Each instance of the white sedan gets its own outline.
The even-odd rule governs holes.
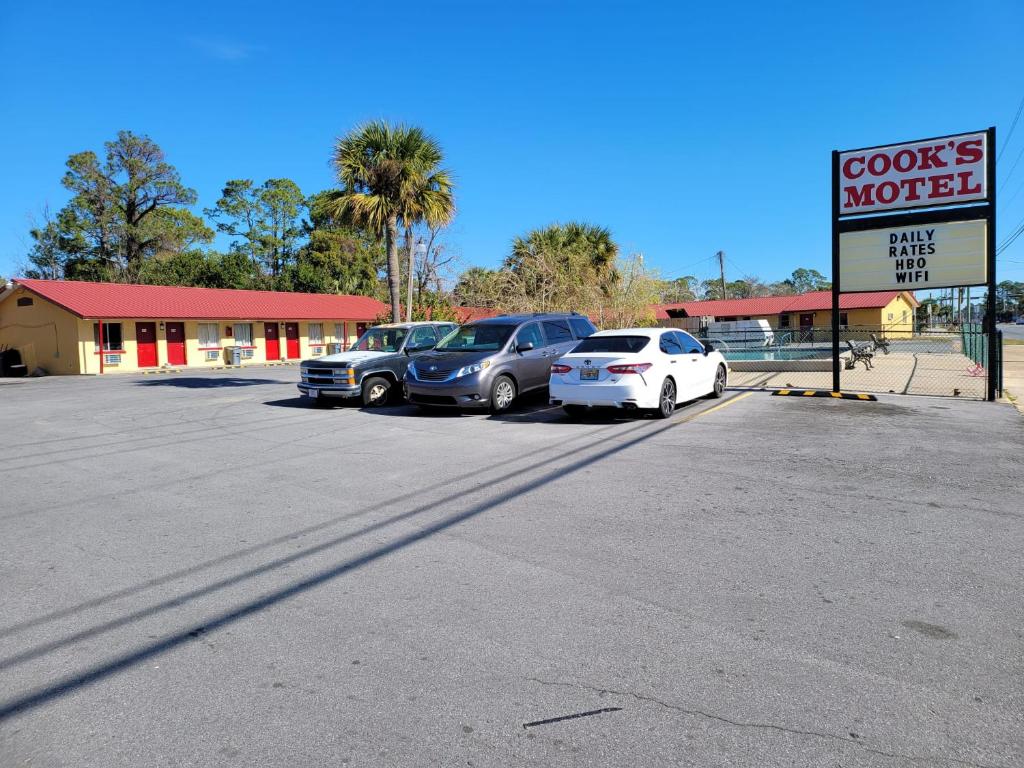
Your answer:
[[[562,406],[569,415],[579,415],[588,407],[612,407],[630,410],[649,409],[662,419],[671,416],[677,404],[708,395],[721,398],[727,385],[728,367],[722,354],[683,331],[663,328],[640,328],[599,332],[581,341],[573,350],[552,363],[550,381],[550,403]]]

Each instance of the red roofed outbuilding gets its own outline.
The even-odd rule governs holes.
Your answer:
[[[797,295],[686,302],[654,306],[656,319],[660,322],[678,318],[711,318],[716,321],[764,319],[775,329],[800,328],[826,328],[831,326],[831,291],[817,291]],[[884,329],[889,336],[909,335],[913,330],[914,310],[920,305],[911,291],[882,291],[878,292],[842,294],[840,298],[840,326]]]
[[[346,348],[388,308],[381,301],[361,296],[21,279],[16,279],[0,292],[0,345],[18,349],[29,371],[39,366],[53,374],[98,373],[102,371],[134,371],[167,367],[217,367],[231,361],[226,348],[239,346],[242,365],[302,359],[329,353],[336,344]],[[100,348],[100,328],[103,332],[102,355]]]

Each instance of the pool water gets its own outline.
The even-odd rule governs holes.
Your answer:
[[[723,356],[728,360],[745,361],[770,360],[803,360],[810,359],[831,358],[832,352],[831,348],[804,348],[800,349],[769,349],[722,351]]]

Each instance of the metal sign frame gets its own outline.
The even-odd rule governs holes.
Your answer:
[[[840,392],[840,296],[843,292],[840,279],[840,234],[897,227],[957,222],[982,219],[986,221],[986,275],[987,279],[986,328],[988,334],[987,401],[996,400],[998,348],[995,327],[996,299],[996,128],[990,127],[984,131],[970,131],[934,138],[934,140],[973,133],[984,133],[986,137],[986,195],[984,199],[958,203],[936,204],[925,207],[905,209],[895,212],[841,214],[840,155],[850,152],[892,147],[900,144],[887,144],[850,150],[833,150],[832,155],[832,365],[833,391]],[[920,139],[902,143],[914,143],[933,139]],[[848,291],[854,293],[868,291]]]

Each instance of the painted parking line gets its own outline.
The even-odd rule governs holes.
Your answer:
[[[738,394],[708,409],[692,414],[684,415],[677,420],[673,420],[673,426],[689,422],[701,417],[717,411],[755,394],[752,390]]]
[[[782,389],[771,392],[773,396],[819,397],[828,397],[836,399],[841,399],[867,401],[877,401],[876,396],[864,393],[838,392],[826,390],[796,390]]]

